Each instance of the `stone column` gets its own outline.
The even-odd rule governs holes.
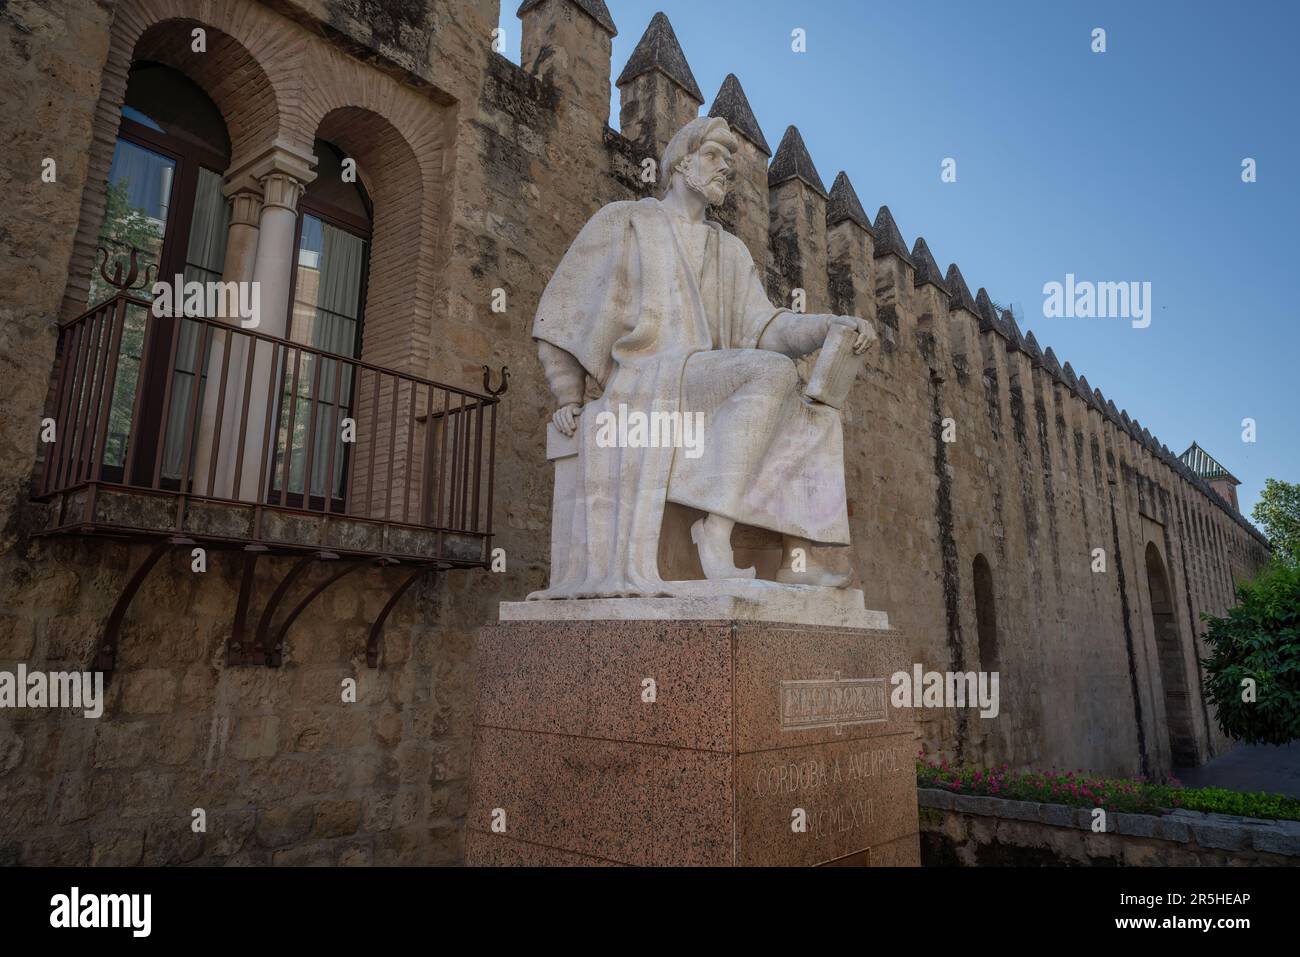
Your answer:
[[[259,287],[260,315],[255,331],[263,335],[288,339],[290,283],[294,252],[293,244],[297,217],[296,206],[306,183],[278,169],[261,178],[263,200],[259,220],[257,251],[253,267],[253,281]],[[280,389],[279,363],[273,363],[273,347],[267,342],[258,342],[254,359],[240,491],[241,500],[259,500],[265,493],[265,488],[259,488],[263,460],[260,454],[267,438],[266,426],[267,406],[271,405],[270,441],[266,441],[266,475],[261,485],[269,486],[274,459],[275,407]]]
[[[240,327],[267,337],[287,338],[298,199],[315,176],[316,157],[308,150],[283,144],[273,146],[226,176],[226,192],[235,200],[224,279],[254,282],[259,306],[255,322],[237,323]],[[218,470],[230,473],[225,495],[249,502],[264,500],[268,479],[276,420],[272,418],[269,437],[266,426],[268,407],[273,417],[279,391],[279,371],[273,364],[273,345],[262,341],[255,346],[243,444],[243,459],[235,495],[235,463],[241,447],[238,438],[244,407],[244,375],[247,368],[247,344],[254,340],[236,336],[244,342],[232,352],[227,388],[228,402],[222,425],[222,458],[230,461]],[[260,485],[263,446],[267,449],[267,478]]]

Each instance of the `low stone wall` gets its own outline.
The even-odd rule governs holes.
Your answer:
[[[1092,832],[1092,809],[953,793],[942,789],[918,788],[922,862],[924,866],[1073,866],[1300,865],[1300,822],[1267,820],[1177,809],[1161,815],[1108,812],[1106,833]]]

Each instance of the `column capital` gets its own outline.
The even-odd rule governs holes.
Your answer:
[[[277,177],[277,202],[272,202],[269,195],[262,201],[267,205],[285,206],[284,198],[289,200],[287,208],[294,209],[302,189],[316,178],[315,167],[318,159],[315,155],[297,144],[277,142],[249,160],[230,170],[225,177],[225,191],[227,196],[233,196],[242,190],[265,194],[268,190],[267,182],[273,177]],[[286,178],[296,182],[296,191],[286,192],[280,182]]]
[[[259,181],[263,188],[262,205],[263,210],[274,207],[278,207],[294,212],[305,187],[305,183],[287,173],[280,171],[273,171],[261,177]]]
[[[244,225],[256,228],[259,222],[259,216],[263,201],[261,193],[247,187],[241,187],[234,190],[227,190],[226,194],[231,203],[229,225]]]

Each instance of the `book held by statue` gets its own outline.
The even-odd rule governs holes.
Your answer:
[[[804,391],[805,397],[840,410],[846,403],[849,392],[859,372],[866,367],[866,352],[856,356],[851,349],[858,333],[852,328],[836,323],[831,326]]]

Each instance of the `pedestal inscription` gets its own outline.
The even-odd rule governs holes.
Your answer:
[[[483,629],[476,647],[477,709],[465,855],[469,864],[782,865],[918,863],[914,756],[916,748],[910,713],[887,707],[887,676],[905,665],[901,636],[892,631],[741,622],[514,621]]]

